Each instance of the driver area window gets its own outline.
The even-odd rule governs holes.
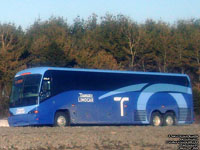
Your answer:
[[[49,77],[44,77],[43,80],[41,88],[40,97],[40,101],[43,101],[51,96],[51,78]]]

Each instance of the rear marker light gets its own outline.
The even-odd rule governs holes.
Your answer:
[[[26,75],[30,75],[32,73],[30,72],[25,72],[27,73],[22,73],[21,76]]]

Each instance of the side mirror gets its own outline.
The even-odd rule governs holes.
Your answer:
[[[39,97],[42,97],[43,96],[43,92],[42,91],[39,93]]]

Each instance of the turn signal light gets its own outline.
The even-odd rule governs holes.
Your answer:
[[[38,114],[40,112],[37,110],[33,110],[28,113],[29,114]]]
[[[34,114],[38,114],[39,112],[40,111],[36,110],[35,109]]]
[[[9,111],[8,116],[9,117],[13,116],[13,113]]]

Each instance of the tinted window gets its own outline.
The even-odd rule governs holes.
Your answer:
[[[174,84],[179,85],[186,86],[190,85],[186,77],[170,76],[147,75],[135,74],[110,73],[92,72],[88,72],[68,71],[55,71],[49,70],[51,71],[47,71],[52,73],[52,77],[53,87],[52,94],[55,95],[62,92],[72,90],[90,90],[109,91],[135,84],[146,83],[152,84],[161,83]]]

